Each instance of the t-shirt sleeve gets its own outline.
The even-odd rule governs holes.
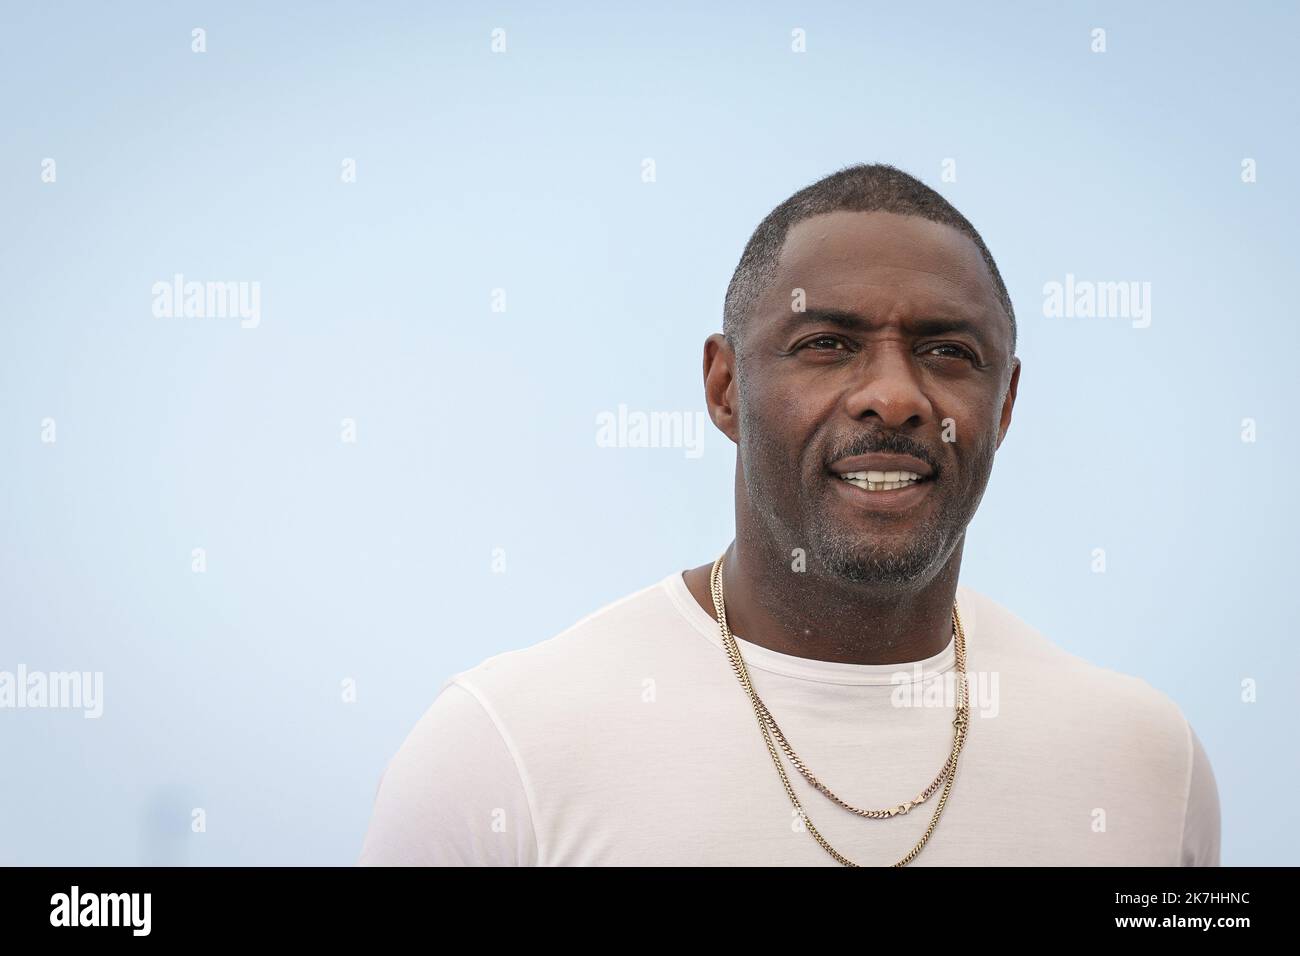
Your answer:
[[[492,866],[537,865],[536,843],[528,797],[516,760],[491,713],[472,689],[453,678],[447,682],[382,772],[358,866]]]
[[[1191,746],[1192,757],[1184,822],[1180,864],[1184,866],[1219,866],[1221,826],[1219,795],[1215,778],[1208,758],[1199,739],[1189,725],[1187,729]]]

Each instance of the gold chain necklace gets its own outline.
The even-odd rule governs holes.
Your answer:
[[[965,638],[956,602],[953,606],[956,664],[959,677],[958,702],[954,719],[954,741],[951,753],[939,775],[916,799],[882,810],[865,810],[854,807],[842,800],[812,774],[794,752],[772,716],[754,690],[735,641],[727,623],[721,575],[724,552],[714,563],[711,573],[711,592],[724,645],[734,671],[751,700],[761,731],[784,787],[798,814],[816,841],[838,862],[846,866],[859,866],[834,849],[814,826],[799,802],[789,781],[768,731],[770,727],[790,760],[814,787],[840,806],[862,816],[879,819],[907,813],[912,807],[924,801],[943,783],[943,791],[931,820],[923,836],[910,852],[891,866],[900,867],[909,863],[921,852],[937,825],[955,780],[957,764],[969,724],[969,704],[966,675]]]

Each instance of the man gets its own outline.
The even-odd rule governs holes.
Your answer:
[[[748,242],[726,295],[723,332],[704,343],[704,385],[712,421],[737,445],[734,541],[719,558],[624,597],[541,644],[495,656],[449,679],[383,774],[360,864],[630,865],[1218,865],[1219,810],[1216,784],[1204,750],[1176,704],[1142,680],[1099,668],[1059,649],[1011,612],[958,582],[964,539],[1012,417],[1020,370],[1013,308],[995,263],[974,227],[937,193],[891,166],[847,167],[796,193],[765,218]]]

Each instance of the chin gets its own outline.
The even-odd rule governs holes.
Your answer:
[[[838,577],[852,583],[907,586],[930,580],[934,574],[930,563],[918,564],[908,562],[882,561],[877,558],[873,559],[850,557],[835,562],[829,569]]]
[[[935,543],[912,535],[898,547],[882,546],[856,536],[847,539],[840,535],[831,535],[818,542],[816,549],[823,567],[834,576],[852,583],[910,585],[926,582],[931,579],[942,565],[941,548],[933,547]]]

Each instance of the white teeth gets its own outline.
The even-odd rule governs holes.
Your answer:
[[[870,491],[886,491],[909,486],[921,480],[921,476],[915,473],[907,471],[892,471],[888,472],[872,471],[861,471],[843,474],[841,478],[858,487]]]
[[[912,480],[906,481],[874,483],[865,481],[851,480],[849,483],[868,491],[886,491],[913,485],[918,482]]]
[[[875,471],[860,471],[840,475],[846,480],[868,481],[875,483],[907,481],[920,479],[921,475],[908,471],[891,471],[887,472]]]

